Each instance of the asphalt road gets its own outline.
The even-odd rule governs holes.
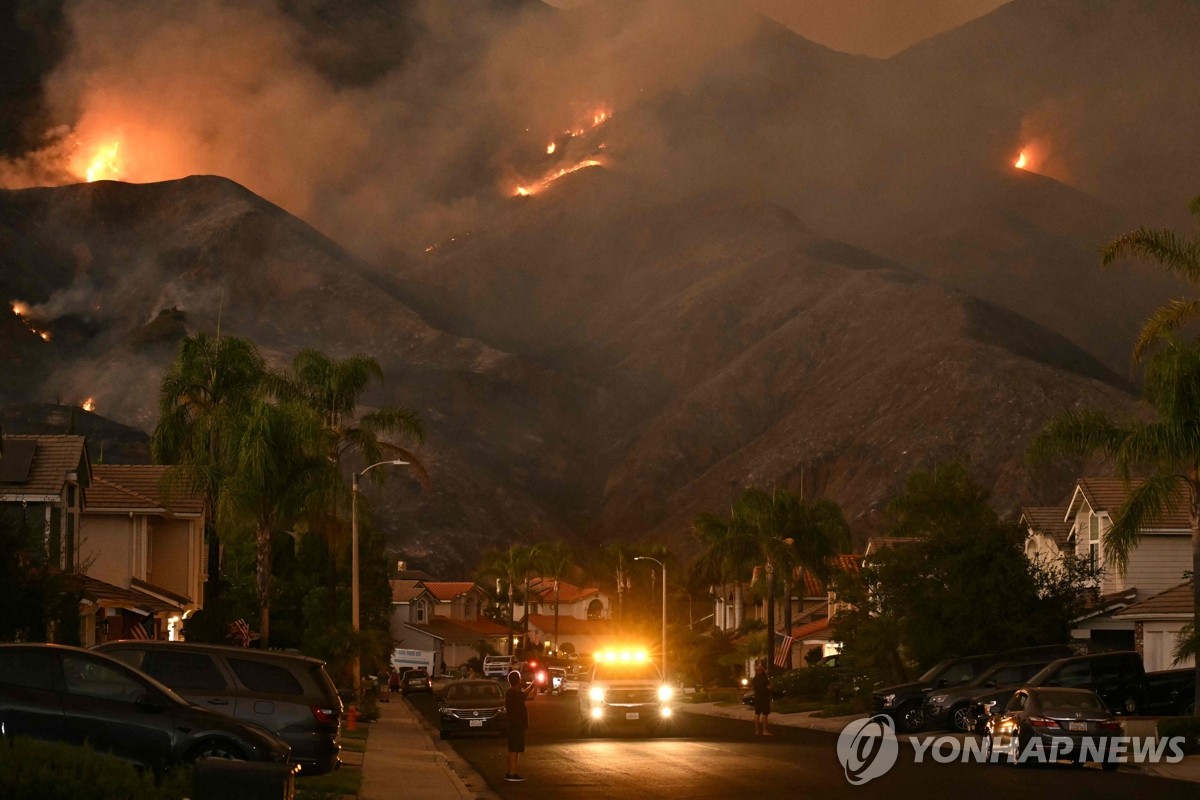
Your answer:
[[[1041,797],[1127,800],[1131,796],[1168,800],[1172,798],[1194,800],[1200,795],[1194,783],[1165,780],[1124,770],[1109,774],[1098,769],[1055,765],[1016,769],[1005,765],[913,763],[912,748],[902,745],[896,765],[886,774],[862,786],[850,786],[836,754],[836,734],[775,725],[773,738],[754,737],[750,722],[679,712],[674,733],[650,738],[625,733],[600,738],[580,735],[576,698],[543,695],[529,703],[530,728],[520,770],[527,779],[523,784],[504,782],[506,741],[495,736],[451,739],[454,749],[485,779],[496,794],[504,798],[601,798],[615,800],[651,798],[837,797],[858,798],[958,798],[976,800],[990,798]],[[429,695],[415,695],[408,699],[437,728],[437,700]]]

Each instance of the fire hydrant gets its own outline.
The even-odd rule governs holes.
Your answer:
[[[356,730],[357,726],[357,720],[359,716],[359,711],[355,706],[351,706],[347,713],[347,730]]]

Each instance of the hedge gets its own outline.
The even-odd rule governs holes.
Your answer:
[[[1185,754],[1200,754],[1200,718],[1194,717],[1174,717],[1159,719],[1157,726],[1157,730],[1159,738],[1167,738],[1181,736],[1185,739],[1183,750]]]
[[[151,771],[140,771],[132,765],[112,756],[96,752],[89,748],[15,737],[0,739],[0,786],[4,800],[78,800],[83,797],[92,800],[181,800],[191,794],[191,769],[178,769],[156,781]]]

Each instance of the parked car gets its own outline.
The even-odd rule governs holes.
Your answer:
[[[456,733],[480,733],[491,732],[503,734],[507,731],[504,691],[498,682],[484,679],[456,681],[448,686],[439,706],[439,726],[440,738],[445,739]]]
[[[1146,673],[1148,697],[1146,707],[1141,711],[1149,715],[1195,716],[1195,668]]]
[[[1008,763],[1019,766],[1026,762],[1026,755],[1039,745],[1046,761],[1053,754],[1080,763],[1088,760],[1097,761],[1107,770],[1115,770],[1119,765],[1118,759],[1108,757],[1107,737],[1121,735],[1121,721],[1111,713],[1101,698],[1092,690],[1044,686],[1021,688],[1013,694],[1003,713],[994,715],[988,720],[984,748],[989,762],[1002,755]],[[1086,739],[1092,740],[1090,749],[1083,747]]]
[[[998,694],[1006,691],[1010,693],[1024,684],[1049,663],[1047,659],[1019,663],[1005,662],[992,666],[970,681],[958,687],[933,690],[927,694],[923,709],[927,727],[948,727],[961,732],[969,732],[975,729],[976,705],[974,697],[982,691],[993,690]]]
[[[1026,685],[1032,687],[1056,687],[1088,689],[1095,691],[1115,713],[1136,714],[1145,709],[1150,696],[1149,685],[1140,654],[1134,651],[1116,651],[1063,658],[1053,661],[1028,680]],[[1011,689],[999,689],[975,696],[975,731],[981,731],[994,710],[1004,708],[1013,693]]]
[[[176,693],[199,706],[269,730],[292,746],[292,760],[301,765],[305,774],[317,774],[337,768],[341,749],[339,727],[342,703],[322,660],[295,654],[186,642],[126,640],[99,645],[94,649],[118,659],[171,687]]]
[[[401,677],[401,693],[405,696],[416,693],[432,693],[432,681],[426,669],[422,668],[415,668],[404,671]]]
[[[442,697],[449,686],[454,682],[462,679],[463,676],[456,670],[450,670],[439,675],[433,676],[430,680],[431,692],[438,697]]]
[[[496,655],[492,656],[485,656],[483,664],[483,675],[487,678],[502,678],[508,675],[512,671],[518,669],[519,663],[515,656],[507,656]]]
[[[586,678],[586,673],[577,673],[573,671],[567,671],[562,681],[560,688],[560,693],[577,693]]]
[[[290,744],[266,730],[193,705],[163,684],[123,662],[98,652],[51,644],[0,644],[0,717],[6,734],[89,746],[143,767],[159,770],[205,757],[220,757],[287,764],[291,751]]]
[[[966,684],[994,665],[1007,660],[1003,655],[988,654],[957,658],[945,659],[926,671],[917,681],[875,689],[873,693],[873,713],[882,713],[892,717],[898,730],[905,732],[919,731],[926,723],[924,708],[926,692],[960,686]]]

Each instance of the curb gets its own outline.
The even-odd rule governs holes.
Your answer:
[[[454,750],[453,746],[439,739],[438,733],[428,721],[408,700],[403,699],[420,726],[432,750],[432,758],[449,777],[463,799],[478,798],[482,800],[500,800],[500,796],[493,792],[484,778],[464,759]]]

